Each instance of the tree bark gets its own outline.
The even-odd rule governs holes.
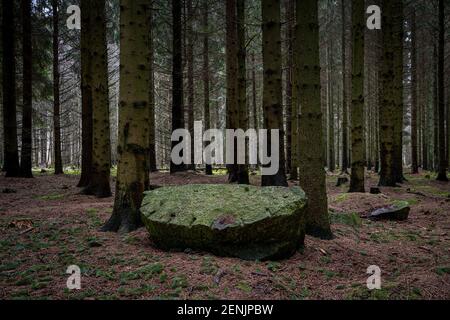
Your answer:
[[[92,39],[90,48],[92,68],[91,70],[92,74],[92,99],[93,143],[91,178],[89,184],[84,190],[84,194],[93,195],[99,198],[111,197],[110,179],[111,157],[109,111],[108,68],[108,63],[106,37],[106,29],[105,0],[97,0],[91,3],[91,9],[88,13],[91,17],[92,21],[96,23],[95,27],[91,29],[92,35]]]
[[[380,106],[380,144],[381,166],[379,186],[395,187],[397,182],[395,171],[394,161],[395,129],[394,116],[396,105],[395,91],[394,88],[396,80],[394,70],[395,46],[395,30],[394,26],[395,22],[395,9],[400,0],[383,0],[384,13],[383,18],[383,58],[381,79],[382,83],[382,100]]]
[[[438,175],[437,180],[448,182],[447,171],[448,167],[448,162],[446,157],[445,146],[446,142],[445,137],[445,85],[444,81],[445,53],[445,9],[444,0],[439,0],[439,32],[438,55],[438,73],[439,113],[439,162]]]
[[[363,126],[364,110],[364,55],[365,16],[364,14],[365,10],[364,1],[352,1],[353,56],[352,79],[352,109],[351,113],[352,137],[352,157],[351,161],[352,165],[350,189],[349,192],[356,192],[365,193],[365,164],[364,155],[365,151],[364,144],[364,130]]]
[[[184,116],[184,101],[183,78],[183,74],[182,35],[182,1],[176,0],[172,0],[172,11],[173,43],[172,52],[173,50],[172,81],[172,132],[173,132],[179,129],[184,129],[185,125]],[[184,164],[176,164],[171,160],[170,170],[171,174],[182,171],[186,171],[187,166]],[[172,141],[172,150],[177,144],[182,141]]]
[[[411,14],[411,152],[412,170],[412,174],[419,174],[418,156],[417,117],[417,58],[416,51],[417,53],[416,40],[416,12],[414,7],[412,7]]]
[[[53,95],[54,99],[53,104],[53,114],[54,136],[54,159],[55,175],[59,175],[64,173],[63,169],[61,151],[61,136],[60,113],[60,82],[59,59],[59,4],[58,0],[52,0],[53,24]]]
[[[209,75],[210,71],[209,60],[209,11],[208,0],[203,0],[203,28],[204,32],[203,37],[203,80],[204,108],[205,126],[205,130],[211,129],[210,99],[210,80]],[[210,164],[206,164],[205,169],[205,175],[213,175],[212,165]]]
[[[264,127],[270,131],[275,129],[280,131],[279,148],[279,169],[277,174],[270,176],[265,174],[262,178],[262,186],[288,186],[285,170],[284,135],[282,99],[282,69],[281,44],[280,0],[262,0],[262,26],[263,48],[264,80],[263,100],[264,118]],[[269,132],[267,142],[267,148],[271,151],[271,136]]]
[[[20,174],[20,170],[18,153],[17,134],[16,107],[16,77],[15,46],[15,17],[14,2],[9,0],[2,0],[3,12],[2,26],[3,40],[3,51],[2,68],[3,76],[2,80],[3,90],[3,108],[4,152],[4,170],[6,173],[6,177],[18,177]]]
[[[78,187],[83,188],[87,187],[90,183],[92,167],[93,120],[92,119],[92,65],[90,47],[91,49],[91,34],[93,30],[92,26],[91,13],[92,1],[88,0],[81,0],[81,11],[87,13],[81,16],[81,38],[80,42],[81,50],[81,84],[82,106],[82,152],[81,175]]]
[[[395,3],[394,10],[395,13],[394,18],[393,32],[394,60],[394,91],[395,107],[392,114],[394,123],[394,134],[393,157],[394,174],[397,183],[401,183],[405,180],[403,172],[403,115],[404,111],[403,92],[403,67],[404,63],[403,48],[404,33],[403,30],[404,21],[403,10],[403,1],[399,1]]]
[[[21,176],[25,178],[33,178],[32,171],[32,52],[31,7],[31,0],[21,0],[22,14],[22,23],[23,29],[22,40],[22,48],[23,52],[22,56],[23,60],[23,99],[22,122],[22,138],[21,161]]]
[[[144,191],[148,189],[149,163],[148,159],[149,149],[149,113],[150,102],[149,98],[150,76],[152,65],[150,59],[150,43],[148,33],[150,29],[150,3],[146,0],[121,0],[120,33],[121,54],[120,59],[120,92],[118,166],[116,189],[114,208],[111,218],[105,225],[102,230],[109,231],[129,232],[135,230],[142,225],[140,214],[140,209]]]
[[[154,50],[155,50],[154,46],[153,17],[153,8],[149,12],[150,23],[149,21],[150,28],[149,32],[150,42],[150,62],[151,60],[150,81],[149,93],[150,95],[150,106],[149,110],[150,114],[150,137],[149,148],[150,152],[149,156],[150,166],[150,172],[157,172],[156,149],[156,144],[155,140],[156,136],[155,111],[155,102],[154,79]]]
[[[246,68],[246,49],[245,6],[245,0],[237,0],[237,28],[238,50],[238,81],[237,90],[238,108],[239,124],[238,128],[245,131],[248,127],[247,95]],[[238,173],[237,182],[240,184],[250,184],[247,164],[238,164]]]
[[[191,164],[187,167],[191,170],[195,170],[194,154],[193,149],[194,151],[194,105],[195,101],[194,88],[194,42],[193,27],[194,11],[193,7],[192,0],[187,0],[186,32],[187,42],[186,54],[187,58],[187,92],[188,108],[187,113],[188,117],[188,129],[191,136]]]
[[[307,222],[307,234],[325,239],[331,239],[332,235],[328,212],[328,203],[326,191],[326,177],[323,165],[323,140],[320,79],[319,32],[318,11],[318,0],[296,0],[296,15],[297,19],[295,37],[295,69],[298,85],[301,91],[295,90],[298,95],[298,103],[301,107],[299,122],[299,143],[301,151],[299,155],[300,185],[305,191],[309,200]]]

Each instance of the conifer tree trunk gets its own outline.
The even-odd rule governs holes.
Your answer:
[[[182,1],[176,0],[171,0],[172,4],[172,17],[173,39],[173,45],[172,52],[173,50],[172,81],[172,133],[178,129],[184,129],[185,125],[184,116],[184,101],[183,78],[183,61],[182,46],[183,42],[182,35]],[[178,172],[185,171],[187,167],[185,164],[176,164],[171,160],[170,170],[171,174]],[[178,141],[172,141],[172,150],[180,142]]]
[[[346,11],[345,0],[341,0],[341,6],[342,28],[341,34],[342,50],[342,92],[343,98],[342,105],[343,103],[342,124],[342,163],[341,174],[348,174],[349,162],[349,154],[348,145],[349,141],[348,128],[348,99],[347,84],[348,82],[347,65],[346,44],[347,44],[346,37],[347,26],[346,19]]]
[[[298,97],[299,90],[298,83],[298,77],[302,75],[296,71],[296,66],[297,62],[295,59],[294,49],[295,43],[296,27],[295,0],[288,0],[288,10],[290,13],[288,27],[290,30],[290,54],[289,58],[290,60],[289,64],[291,65],[290,70],[291,91],[290,108],[290,121],[291,143],[290,180],[298,180],[298,152],[299,154],[298,145],[298,110],[299,112]],[[289,129],[289,119],[288,121],[288,131]],[[288,154],[286,158],[289,158]]]
[[[445,9],[444,0],[439,0],[439,30],[438,53],[438,96],[439,116],[438,114],[439,122],[439,160],[438,175],[437,180],[448,182],[447,172],[448,166],[448,162],[446,158],[445,145],[446,142],[445,137],[445,85],[444,81],[445,53]]]
[[[95,22],[95,27],[91,30],[92,34],[92,38],[90,50],[91,54],[90,57],[92,65],[92,83],[92,105],[93,109],[92,113],[93,125],[93,144],[91,177],[88,185],[84,190],[84,194],[94,195],[100,198],[111,197],[110,181],[111,155],[109,112],[108,67],[106,36],[105,0],[97,0],[91,3],[91,11],[87,14],[91,14],[91,21]]]
[[[292,138],[293,134],[292,129],[292,105],[293,83],[292,79],[293,69],[293,25],[295,18],[293,0],[285,0],[285,10],[286,24],[285,33],[286,53],[287,57],[286,59],[285,82],[285,94],[286,100],[285,104],[286,122],[286,173],[292,174],[293,169],[292,156],[293,153],[292,148]]]
[[[397,181],[395,171],[394,163],[395,127],[394,116],[396,105],[396,93],[394,88],[395,84],[394,64],[395,52],[394,44],[395,36],[394,34],[395,30],[394,26],[395,22],[395,8],[400,0],[383,0],[383,26],[382,30],[383,34],[383,57],[381,78],[382,84],[382,100],[380,106],[380,113],[379,117],[380,129],[380,144],[381,166],[379,186],[395,187]]]
[[[351,114],[352,134],[352,155],[351,159],[352,167],[350,188],[349,192],[365,192],[365,157],[363,120],[364,116],[364,37],[366,25],[365,24],[365,10],[364,1],[352,1],[353,57],[352,80],[352,110]]]
[[[144,191],[148,189],[149,163],[148,159],[150,127],[149,116],[150,98],[149,92],[151,67],[150,54],[150,38],[148,34],[150,27],[150,3],[146,0],[120,0],[121,9],[120,20],[120,42],[121,46],[120,63],[120,92],[118,166],[114,208],[111,218],[103,227],[104,231],[130,232],[141,226],[140,209]]]
[[[10,0],[2,0],[2,10],[3,14],[2,21],[2,29],[3,37],[2,41],[3,49],[2,70],[3,76],[2,80],[3,90],[3,108],[4,152],[4,170],[6,173],[6,177],[18,177],[20,173],[17,138],[16,99],[16,74],[15,51],[15,17],[14,2]]]
[[[403,172],[403,114],[404,110],[403,95],[403,67],[404,63],[403,48],[403,41],[404,37],[403,26],[404,22],[403,11],[403,1],[399,1],[395,3],[394,10],[395,14],[394,19],[393,31],[394,61],[394,88],[395,107],[393,111],[394,133],[393,158],[394,174],[397,183],[401,183],[405,180]]]
[[[32,171],[32,45],[31,14],[31,0],[21,0],[23,33],[22,36],[22,48],[23,52],[22,56],[23,60],[23,85],[22,130],[21,168],[21,176],[25,178],[33,178]]]
[[[205,131],[211,129],[211,124],[210,101],[210,80],[209,75],[210,71],[209,60],[209,11],[208,0],[203,0],[203,28],[204,32],[203,37],[203,72],[204,98],[203,96],[204,102]],[[206,175],[213,175],[212,165],[206,163],[205,170]]]
[[[288,186],[285,170],[284,137],[282,101],[282,70],[281,47],[280,0],[262,0],[262,26],[263,48],[264,80],[263,100],[264,118],[264,127],[269,130],[276,129],[280,130],[279,149],[279,170],[277,174],[270,176],[266,175],[262,177],[262,186]],[[271,150],[272,139],[268,133],[268,150]]]
[[[52,0],[53,24],[53,99],[54,97],[53,106],[54,144],[54,158],[55,174],[57,175],[64,174],[63,169],[61,151],[61,136],[60,113],[60,82],[59,59],[59,0]]]
[[[298,86],[301,90],[298,94],[298,103],[301,107],[299,122],[299,143],[301,151],[299,155],[300,186],[304,189],[309,200],[307,222],[307,233],[311,235],[325,239],[331,239],[332,237],[328,213],[328,203],[326,191],[326,178],[323,163],[322,113],[321,108],[319,36],[318,9],[318,0],[296,0],[296,10],[297,24],[295,38],[295,56],[296,66],[295,70],[298,81]]]
[[[411,14],[411,152],[412,170],[412,174],[419,174],[418,163],[418,142],[417,131],[418,133],[417,124],[417,59],[416,50],[417,52],[416,43],[416,12],[413,6]]]
[[[90,48],[91,46],[91,34],[93,30],[92,25],[91,13],[92,1],[88,0],[81,0],[81,11],[88,14],[81,14],[81,38],[80,42],[81,50],[81,84],[82,106],[82,151],[81,176],[77,187],[84,188],[90,184],[92,165],[92,146],[93,140],[92,99],[92,65]]]
[[[194,11],[193,7],[192,0],[187,0],[186,32],[187,42],[186,50],[187,62],[187,102],[188,104],[187,109],[188,129],[191,135],[191,164],[187,167],[191,170],[195,170],[194,155],[194,113],[194,104],[195,100],[194,89],[194,43],[193,27]]]
[[[150,23],[149,21],[150,27],[149,33],[150,39],[150,59],[151,63],[150,80],[150,86],[149,90],[150,98],[150,124],[149,122],[150,128],[150,137],[149,148],[150,152],[149,156],[150,166],[150,172],[157,172],[156,153],[156,144],[155,140],[156,136],[155,111],[155,101],[154,78],[154,44],[153,21],[153,8],[149,12],[150,18]]]
[[[238,108],[239,124],[238,128],[246,131],[248,127],[247,94],[246,90],[247,86],[246,81],[246,48],[245,5],[245,0],[237,0],[236,4],[237,18],[237,28],[238,50],[238,83],[237,90]],[[240,164],[238,167],[238,184],[250,184],[247,164]]]

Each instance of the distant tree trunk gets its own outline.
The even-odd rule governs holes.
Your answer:
[[[31,0],[21,0],[22,13],[23,37],[22,47],[23,51],[22,57],[23,59],[23,85],[22,136],[21,163],[21,176],[25,178],[33,178],[32,171],[32,47],[31,12]]]
[[[253,52],[251,56],[252,64],[252,112],[254,129],[258,131],[259,124],[258,115],[257,94],[256,73],[256,68],[255,55]]]
[[[265,174],[262,178],[262,186],[288,186],[285,170],[284,137],[282,100],[282,69],[281,46],[280,0],[262,0],[262,26],[263,48],[264,80],[263,100],[264,118],[264,127],[269,130],[276,129],[280,131],[279,148],[279,169],[277,174],[270,176]],[[268,150],[271,150],[271,135],[268,133],[267,146]]]
[[[129,232],[135,230],[142,225],[140,214],[140,209],[144,191],[148,188],[149,163],[148,159],[149,149],[149,111],[150,103],[149,98],[150,76],[152,66],[149,55],[150,49],[150,38],[148,34],[150,27],[150,3],[146,0],[121,0],[120,31],[121,52],[120,57],[120,93],[118,167],[114,209],[111,217],[102,230],[109,231]]]
[[[245,6],[245,0],[237,0],[237,28],[238,50],[238,76],[237,97],[238,101],[239,129],[247,130],[248,126],[247,96],[246,71],[246,49]],[[238,184],[250,184],[247,164],[238,164]]]
[[[298,82],[298,77],[302,76],[295,71],[295,67],[296,63],[294,51],[295,41],[296,16],[295,11],[295,0],[288,0],[288,6],[289,18],[288,27],[290,30],[290,48],[289,55],[290,62],[288,63],[290,66],[290,95],[290,107],[288,107],[288,112],[290,112],[290,119],[288,119],[288,130],[291,134],[291,138],[290,157],[291,157],[290,164],[290,180],[298,180],[298,152],[299,154],[298,145],[298,115],[299,111],[298,98],[299,91]],[[289,160],[289,155],[286,156]]]
[[[172,81],[172,132],[178,129],[184,129],[185,125],[184,120],[184,109],[183,74],[182,35],[182,1],[176,0],[171,0],[172,4],[172,10],[173,44],[172,52],[173,50]],[[170,173],[172,174],[177,172],[186,171],[186,164],[176,164],[171,160]],[[172,141],[172,150],[177,146],[180,141]]]
[[[150,172],[157,172],[156,153],[156,146],[155,137],[156,133],[155,114],[155,102],[154,79],[154,67],[153,69],[154,61],[154,44],[153,21],[153,9],[151,9],[149,14],[150,22],[149,21],[150,28],[149,32],[150,42],[150,59],[151,63],[150,78],[150,86],[149,90],[150,98],[150,110],[149,108],[150,114],[150,137],[149,148],[150,152],[149,156],[150,166]]]
[[[92,25],[91,14],[83,14],[81,17],[81,39],[80,43],[81,47],[81,84],[82,106],[82,150],[81,175],[78,187],[83,188],[88,186],[91,178],[92,160],[93,127],[92,112],[92,65],[90,47],[91,49],[91,34],[93,30]],[[81,0],[81,11],[91,13],[92,1],[88,0]]]
[[[210,71],[209,62],[209,15],[208,0],[203,0],[203,28],[204,32],[203,37],[203,69],[204,101],[204,108],[205,126],[205,130],[211,129],[210,99],[210,80],[209,75]],[[206,164],[205,171],[206,175],[213,175],[212,165],[210,164]]]
[[[286,100],[285,104],[286,116],[286,172],[292,175],[293,166],[292,159],[292,138],[293,134],[292,129],[292,106],[293,84],[292,78],[293,70],[293,24],[295,19],[294,4],[294,0],[285,0],[285,16],[287,23],[285,30],[286,56],[287,55],[286,63],[285,80],[286,85],[285,88],[285,92]]]
[[[342,163],[341,174],[348,174],[348,134],[348,104],[347,81],[348,78],[347,73],[347,66],[346,43],[347,45],[346,36],[347,31],[346,16],[346,11],[345,0],[341,0],[341,20],[342,18],[341,27],[341,43],[342,49],[341,53],[342,69],[342,130],[342,149],[341,153],[342,157]]]
[[[239,117],[238,94],[238,73],[239,69],[238,62],[238,46],[237,23],[237,5],[236,0],[226,0],[226,84],[227,88],[226,93],[226,129],[239,129]],[[237,164],[237,146],[235,142],[234,149],[234,164],[227,164],[228,174],[228,183],[237,183],[239,179],[239,168]]]
[[[58,0],[52,0],[53,24],[53,94],[54,100],[53,107],[54,141],[54,158],[55,174],[57,175],[64,174],[63,169],[61,151],[61,137],[60,114],[60,85],[59,56],[59,5]]]
[[[187,80],[188,108],[187,112],[188,116],[188,129],[191,135],[191,164],[187,166],[190,170],[195,170],[194,153],[194,106],[195,100],[194,89],[194,42],[193,27],[194,11],[193,7],[192,0],[187,0],[186,32],[187,40],[186,52],[187,60]]]
[[[108,67],[106,36],[105,0],[97,0],[91,3],[91,10],[88,14],[92,15],[91,21],[95,21],[96,25],[92,30],[92,40],[90,49],[92,65],[92,83],[92,101],[93,111],[92,115],[93,119],[93,146],[91,176],[90,182],[84,190],[84,194],[94,195],[100,198],[111,197],[110,181],[111,155],[109,112]]]
[[[2,0],[3,11],[2,28],[3,37],[2,42],[3,48],[2,70],[3,76],[2,80],[3,90],[3,108],[4,152],[4,170],[6,173],[6,177],[18,177],[20,173],[17,138],[16,103],[16,81],[15,44],[15,17],[14,2],[10,0]]]
[[[365,20],[364,10],[365,11],[364,1],[354,1],[352,5],[353,53],[352,90],[352,152],[352,167],[350,188],[349,192],[356,192],[365,193],[365,186],[364,135],[363,125],[364,111],[364,48]]]
[[[301,107],[299,123],[299,143],[301,151],[299,155],[300,185],[305,191],[309,200],[307,222],[307,233],[311,235],[325,239],[331,239],[332,235],[328,212],[328,203],[326,191],[326,178],[323,166],[324,161],[323,157],[322,118],[320,91],[320,66],[319,43],[318,0],[296,0],[296,14],[295,55],[296,66],[295,71],[298,77],[298,86],[301,90],[298,94],[298,103]]]
[[[403,48],[403,42],[404,36],[403,27],[404,23],[403,10],[403,1],[399,1],[394,7],[395,17],[393,29],[394,53],[394,91],[395,107],[393,111],[394,131],[393,162],[395,179],[397,183],[401,183],[405,180],[403,172],[403,115],[404,111],[403,92],[403,67],[404,63]]]
[[[335,135],[334,112],[333,77],[334,72],[333,49],[333,41],[331,40],[330,50],[328,52],[328,64],[327,68],[330,68],[327,72],[328,96],[328,127],[329,131],[328,138],[328,168],[330,172],[335,172]]]
[[[380,106],[380,140],[381,168],[379,186],[395,187],[397,182],[394,164],[394,139],[395,129],[394,116],[396,105],[395,89],[394,89],[396,77],[394,73],[395,43],[395,29],[394,24],[396,20],[395,17],[396,14],[395,9],[400,0],[383,0],[383,46],[382,81],[382,100]]]
[[[444,77],[445,69],[444,71],[445,63],[445,14],[444,10],[445,10],[444,0],[439,0],[439,32],[438,55],[438,61],[439,66],[438,73],[438,81],[439,103],[439,167],[437,181],[448,181],[447,172],[448,166],[447,168],[448,162],[446,158],[445,145],[446,142],[445,137],[445,88]],[[449,125],[447,122],[447,126]]]
[[[416,54],[417,50],[416,43],[416,12],[414,7],[412,7],[411,16],[411,152],[412,170],[412,174],[419,174],[418,163],[418,156],[417,117],[417,59]]]

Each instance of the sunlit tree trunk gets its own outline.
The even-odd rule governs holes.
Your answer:
[[[103,228],[104,231],[130,232],[141,226],[140,209],[144,191],[148,188],[149,163],[148,159],[149,149],[149,111],[150,103],[149,92],[151,67],[150,54],[150,38],[148,34],[150,27],[149,21],[150,9],[150,3],[146,0],[121,0],[120,29],[120,42],[121,46],[120,63],[120,92],[118,166],[116,189],[113,213],[110,219]]]

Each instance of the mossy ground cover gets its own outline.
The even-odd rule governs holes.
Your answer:
[[[331,178],[328,182],[332,227],[335,239],[331,241],[322,241],[306,236],[305,247],[288,260],[261,262],[219,257],[199,250],[187,250],[183,252],[167,252],[156,248],[144,228],[130,234],[122,235],[98,232],[99,227],[111,215],[113,198],[100,200],[79,195],[79,190],[75,187],[79,176],[69,175],[58,177],[43,175],[30,180],[0,178],[1,187],[17,190],[15,194],[0,194],[0,299],[7,299],[227,299],[449,299],[450,286],[449,229],[450,202],[437,193],[448,191],[445,186],[419,175],[395,190],[383,187],[379,196],[341,196],[347,192],[345,187],[336,187]],[[402,222],[371,221],[360,217],[374,208],[394,203],[407,200],[411,209],[409,220]],[[211,177],[191,173],[169,176],[166,172],[151,175],[152,184],[165,186],[192,183],[205,183],[226,184],[226,176],[218,175]],[[383,288],[379,291],[370,291],[366,289],[367,267],[374,264],[382,268]],[[80,266],[82,274],[82,291],[69,291],[66,287],[67,267],[73,264]],[[428,186],[435,188],[430,198],[411,194],[407,189]],[[367,177],[367,188],[377,185],[377,176],[371,173]],[[257,186],[260,178],[252,175],[252,183]],[[50,200],[52,195],[65,195]],[[12,223],[20,220],[32,223]]]

